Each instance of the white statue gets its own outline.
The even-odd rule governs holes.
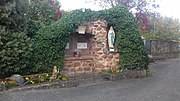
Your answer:
[[[108,41],[109,51],[114,51],[114,44],[115,40],[114,42],[115,38],[115,33],[113,27],[111,26],[109,31],[108,34]]]

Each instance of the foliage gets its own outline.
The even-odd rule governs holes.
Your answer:
[[[52,81],[50,79],[50,75],[52,74],[45,73],[43,74],[37,74],[24,76],[25,82],[25,84],[33,84],[45,82]],[[60,80],[65,81],[69,80],[67,79],[69,78],[64,75],[58,73],[57,78],[54,80]]]
[[[101,7],[110,7],[108,6],[113,7],[118,5],[122,5],[128,8],[128,10],[130,10],[134,8],[139,11],[144,9],[147,5],[149,3],[145,0],[89,0],[87,1],[91,1],[98,2],[99,3]]]
[[[21,86],[32,84],[36,84],[40,83],[49,82],[51,81],[52,82],[50,79],[50,75],[52,74],[45,73],[43,74],[36,74],[23,76],[24,81],[22,85],[20,85]],[[19,86],[17,81],[16,80],[12,80],[7,78],[6,80],[0,81],[0,84],[2,81],[2,84],[6,86],[7,89],[9,89]],[[69,80],[68,77],[62,74],[58,74],[56,79],[53,81],[60,81],[58,80],[65,81]]]
[[[49,0],[49,1],[51,5],[54,9],[54,10],[56,13],[56,17],[54,17],[58,20],[61,18],[62,14],[62,13],[59,8],[60,8],[60,2],[59,4],[58,0],[53,1],[55,0]]]
[[[4,1],[6,0],[1,0],[0,3],[1,6],[3,6],[10,2],[14,1],[12,0],[8,0]]]
[[[31,43],[38,30],[44,26],[50,25],[52,23],[56,21],[56,12],[52,6],[49,0],[1,0],[0,3],[0,26],[4,26],[0,28],[0,41],[1,45],[0,52],[1,57],[0,58],[0,75],[3,74],[3,76],[9,76],[13,73],[27,74],[31,73],[34,70],[36,72],[40,70],[42,68],[38,67],[32,69],[33,64],[30,63],[32,59],[31,56],[33,57],[33,53],[32,55],[30,51],[31,49]],[[59,1],[55,0],[56,6],[60,7]],[[31,39],[28,38],[30,37]]]
[[[56,21],[56,12],[51,4],[49,0],[41,0],[43,1],[35,0],[30,0],[28,7],[28,12],[27,14],[29,15],[27,15],[29,19],[28,18],[27,25],[27,35],[31,38],[33,38],[37,33],[37,32],[41,27],[49,25],[54,22]],[[58,5],[59,8],[60,6],[59,2],[58,2],[55,0],[57,5]]]
[[[31,38],[32,38],[36,35],[38,30],[44,26],[45,25],[41,22],[37,20],[38,21],[30,19],[27,23],[27,36]]]
[[[0,75],[3,75],[10,76],[11,74],[19,72],[20,69],[25,68],[30,55],[31,47],[30,41],[27,37],[25,33],[17,33],[5,30],[5,28],[4,27],[0,27],[0,72],[1,70]]]
[[[39,21],[43,23],[44,25],[48,25],[51,24],[51,23],[56,21],[56,17],[55,19],[56,14],[53,8],[49,2],[49,0],[44,0],[37,2],[33,0],[30,0],[28,14],[29,18],[34,21]]]
[[[163,17],[159,15],[160,16],[157,16],[154,20],[150,20],[151,30],[148,32],[141,32],[143,36],[144,36],[146,40],[152,40],[156,39],[161,40],[178,40],[176,41],[180,40],[178,39],[180,36],[180,23],[178,19],[174,19],[169,17]]]
[[[26,23],[27,17],[26,15],[28,2],[27,0],[23,1],[25,0],[3,0],[5,1],[1,1],[0,6],[0,24],[1,26],[5,26],[7,30],[8,29],[16,32],[20,32],[25,31],[26,27]]]
[[[155,31],[156,37],[157,39],[166,40],[178,40],[179,37],[180,39],[180,23],[178,19],[174,19],[169,17],[159,17],[161,18],[157,18],[156,22],[156,26]]]
[[[92,11],[88,9],[83,9],[72,11],[61,18],[61,20],[49,26],[42,28],[38,33],[34,41],[34,59],[33,59],[36,64],[37,67],[43,67],[45,71],[50,69],[47,69],[55,65],[57,66],[62,65],[64,58],[64,52],[67,41],[70,35],[80,24],[98,19],[106,20],[109,24],[109,26],[113,26],[117,34],[117,39],[116,44],[119,51],[121,55],[120,60],[120,65],[128,63],[130,64],[133,63],[145,62],[147,68],[148,62],[148,58],[144,48],[143,41],[140,36],[133,16],[132,13],[129,12],[127,8],[121,6],[121,7],[117,6],[106,10],[98,11]]]
[[[149,30],[149,22],[147,17],[147,13],[153,9],[155,9],[159,7],[159,6],[155,1],[157,0],[148,0],[150,1],[144,0],[86,0],[87,2],[91,2],[98,3],[100,6],[104,8],[117,6],[118,5],[122,5],[128,8],[129,11],[134,13],[136,19],[136,23],[137,23],[139,29],[146,28],[144,29]]]
[[[33,84],[42,82],[46,82],[49,81],[49,74],[45,73],[46,74],[39,74],[29,75],[24,77],[25,79],[25,84]]]
[[[25,34],[26,24],[27,18],[26,13],[27,15],[27,9],[28,1],[20,0],[1,0],[0,3],[0,70],[1,72],[0,73],[1,77],[8,76],[12,75],[11,74],[19,72],[19,70],[25,67],[28,59],[29,57],[30,41],[26,35]]]

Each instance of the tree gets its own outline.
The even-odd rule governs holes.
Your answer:
[[[43,24],[48,25],[55,21],[56,21],[55,17],[55,15],[56,17],[55,12],[53,8],[49,2],[49,0],[41,0],[43,1],[39,0],[37,3],[37,0],[36,1],[32,0],[30,0],[29,6],[29,10],[28,14],[30,19],[33,20],[37,21],[41,21]]]
[[[28,62],[28,59],[30,51],[30,41],[26,35],[27,15],[28,0],[1,0],[0,3],[0,75],[7,76],[9,76],[14,73],[18,73],[21,69],[25,67]]]
[[[27,0],[23,1],[25,0],[4,0],[0,2],[0,24],[1,26],[5,26],[7,30],[8,29],[12,31],[19,32],[25,31],[26,27],[27,15],[26,17],[27,13],[28,2]]]
[[[155,19],[155,23],[153,20],[149,20],[151,21],[151,29],[153,29],[149,32],[145,33],[144,34],[143,36],[147,39],[152,39],[167,40],[179,40],[180,34],[180,23],[178,19],[174,19],[170,17],[157,16],[156,21]]]
[[[158,37],[163,40],[178,40],[178,39],[180,36],[180,24],[178,19],[174,19],[169,17],[162,17],[158,19],[157,22],[156,27],[157,25],[156,30],[155,28],[157,35],[156,33],[157,37]]]
[[[113,7],[118,5],[122,5],[128,8],[128,10],[134,13],[136,20],[136,22],[140,30],[144,29],[145,28],[146,30],[150,30],[149,27],[149,22],[147,17],[147,13],[153,9],[151,8],[157,8],[160,6],[157,4],[152,4],[156,1],[155,0],[151,1],[153,0],[146,1],[148,0],[86,0],[91,2],[94,1],[92,2],[97,2],[99,3],[101,7]]]
[[[35,36],[37,31],[43,26],[46,26],[51,24],[56,21],[61,17],[61,13],[59,7],[60,9],[60,4],[57,0],[53,1],[55,0],[30,0],[29,4],[28,17],[29,19],[27,25],[27,29],[28,33],[27,35],[32,38],[33,37]]]
[[[10,76],[11,74],[16,73],[22,73],[26,70],[32,70],[31,65],[33,55],[31,54],[32,52],[32,48],[31,48],[34,36],[35,36],[38,30],[45,26],[47,26],[51,24],[56,21],[57,21],[56,16],[56,12],[49,0],[1,0],[0,3],[0,75]],[[56,3],[58,7],[60,7],[59,3],[55,0],[55,5]],[[25,68],[25,67],[29,67],[30,68]]]
[[[113,7],[118,5],[122,5],[128,8],[128,10],[130,10],[134,8],[138,11],[143,10],[144,7],[146,7],[148,2],[145,0],[92,0],[95,2],[99,2],[100,6],[103,7]]]

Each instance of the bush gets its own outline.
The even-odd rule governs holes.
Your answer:
[[[21,69],[26,67],[30,55],[31,47],[29,38],[27,38],[26,34],[22,33],[15,33],[5,30],[5,28],[0,26],[0,58],[0,75],[4,75],[9,76],[13,74],[13,73],[17,73],[20,72]]]

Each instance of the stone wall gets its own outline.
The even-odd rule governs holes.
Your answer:
[[[90,42],[91,42],[92,47],[91,48],[91,55],[94,56],[94,59],[96,66],[95,70],[99,71],[104,70],[117,68],[118,67],[119,59],[119,53],[117,52],[109,52],[107,44],[107,40],[108,28],[107,23],[108,22],[99,20],[91,23],[92,33],[95,36],[93,37],[92,37]]]
[[[157,58],[176,58],[180,56],[179,44],[178,42],[168,41],[152,40],[148,41],[147,40],[145,45],[147,49],[148,53]]]
[[[65,58],[64,66],[63,71],[66,73],[64,74],[73,75],[77,73],[86,73],[94,71],[95,65],[93,58],[94,57],[88,56],[84,57],[80,57],[76,58],[78,57],[73,57]]]
[[[89,72],[106,70],[110,69],[114,69],[118,67],[119,59],[119,53],[117,52],[109,52],[107,44],[107,40],[108,28],[107,23],[106,21],[98,20],[96,21],[90,22],[86,24],[87,26],[86,34],[88,34],[90,35],[88,40],[89,44],[88,48],[89,56],[73,57],[71,57],[65,58],[64,67],[64,72],[71,74],[81,73],[85,73]]]

